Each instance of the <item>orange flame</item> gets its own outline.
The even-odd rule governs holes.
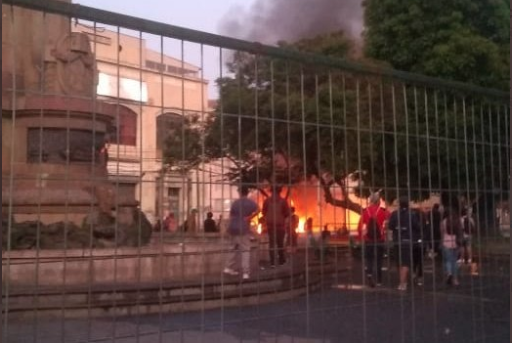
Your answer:
[[[295,214],[299,216],[299,224],[297,229],[297,233],[302,234],[306,232],[306,224],[307,218],[311,217],[313,221],[313,231],[321,231],[326,224],[330,230],[336,230],[345,228],[350,232],[356,232],[360,216],[358,213],[350,211],[340,207],[336,207],[326,203],[317,187],[311,185],[305,182],[292,188],[289,193],[290,200],[290,206],[295,208]],[[264,231],[260,220],[263,216],[261,212],[252,220],[252,225],[260,235]],[[264,199],[258,194],[255,197],[261,208]],[[363,199],[352,199],[355,201],[360,201]]]

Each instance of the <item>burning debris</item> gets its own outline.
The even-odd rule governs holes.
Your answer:
[[[352,231],[356,230],[360,215],[356,212],[341,207],[335,206],[327,202],[324,192],[319,180],[314,178],[283,189],[281,196],[285,197],[289,203],[290,207],[294,207],[296,215],[299,217],[298,233],[305,233],[308,219],[312,222],[312,231],[319,232],[326,226],[333,231]],[[261,212],[253,221],[254,226],[260,234],[265,232],[265,224]],[[343,193],[338,185],[331,186],[331,192],[334,198],[343,198]],[[253,197],[261,207],[266,197],[262,194],[267,193],[264,189],[264,192],[253,193]],[[348,194],[352,201],[361,205],[366,204],[366,199],[359,198],[353,194]]]

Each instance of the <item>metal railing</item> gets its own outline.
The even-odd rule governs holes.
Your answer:
[[[9,0],[3,2],[2,85],[2,339],[7,342],[89,342],[304,341],[313,342],[364,341],[465,341],[499,342],[510,333],[500,324],[511,317],[503,307],[510,286],[505,231],[509,232],[510,138],[509,94],[502,91],[206,33],[61,1]],[[250,252],[250,279],[223,274],[226,258],[233,248],[229,213],[236,212],[237,189],[248,187],[259,209],[248,225],[255,234],[243,244]],[[450,251],[446,246],[444,213],[459,217],[460,238],[471,251],[460,248],[460,287],[445,285]],[[386,237],[374,244],[356,239],[372,206],[382,209]],[[279,213],[265,213],[274,186],[282,187],[286,221],[277,226],[270,223]],[[398,291],[399,266],[410,266],[406,291]],[[277,250],[285,251],[286,265],[280,266],[268,253],[275,241]],[[404,223],[398,199],[409,204],[412,217]],[[217,232],[205,232],[204,220],[211,211]],[[473,221],[471,236],[463,235],[465,214]],[[369,268],[376,259],[383,263],[380,273]],[[296,218],[287,214],[294,206]]]

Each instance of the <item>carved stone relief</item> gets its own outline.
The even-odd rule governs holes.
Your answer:
[[[74,95],[92,97],[95,91],[95,87],[97,83],[97,72],[95,62],[95,57],[91,50],[88,36],[84,33],[72,32],[61,37],[54,48],[49,50],[46,55],[45,72],[45,89],[50,92],[56,92],[57,94]]]

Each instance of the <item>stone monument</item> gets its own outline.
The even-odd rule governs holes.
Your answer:
[[[37,226],[53,232],[47,227],[57,223],[66,223],[63,230],[91,227],[97,236],[104,241],[110,236],[125,237],[111,233],[119,227],[134,226],[136,222],[149,225],[145,219],[141,220],[135,199],[115,199],[114,189],[108,178],[107,165],[107,132],[117,114],[124,111],[123,107],[107,103],[96,98],[97,71],[94,56],[88,36],[84,33],[71,32],[70,18],[2,5],[2,194],[3,234],[5,223],[31,223],[24,226],[24,230],[30,232]],[[122,215],[121,223],[116,223],[116,215]]]

